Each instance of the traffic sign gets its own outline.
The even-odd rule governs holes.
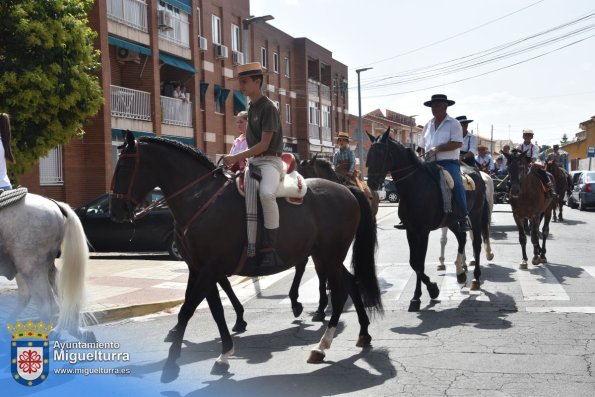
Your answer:
[[[587,157],[595,157],[595,146],[589,146],[587,152]]]

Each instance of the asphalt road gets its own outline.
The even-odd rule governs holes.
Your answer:
[[[79,363],[74,366],[100,367],[130,371],[130,375],[53,375],[45,382],[45,391],[63,395],[80,392],[83,386],[86,395],[195,396],[319,396],[339,395],[360,396],[592,396],[595,389],[595,262],[593,258],[595,212],[582,212],[565,208],[566,222],[551,225],[547,244],[549,263],[518,271],[521,252],[509,205],[497,205],[493,215],[492,242],[495,258],[488,262],[481,256],[483,280],[480,293],[471,293],[466,286],[458,286],[454,277],[455,238],[449,235],[447,272],[435,270],[439,253],[439,231],[432,232],[427,258],[427,274],[442,287],[440,297],[431,303],[424,288],[421,312],[409,314],[407,307],[413,293],[415,279],[408,265],[408,250],[405,233],[392,228],[397,221],[395,205],[382,205],[379,214],[379,248],[377,258],[377,272],[383,292],[384,315],[372,318],[371,330],[373,348],[363,350],[355,347],[359,326],[352,306],[343,314],[333,343],[323,364],[315,365],[305,363],[309,352],[319,341],[326,327],[310,320],[316,305],[316,281],[313,269],[308,268],[300,293],[306,310],[297,319],[293,317],[287,298],[292,272],[248,282],[242,285],[248,330],[234,336],[235,352],[227,372],[215,372],[213,364],[220,352],[218,333],[208,310],[200,307],[187,328],[181,355],[174,366],[164,372],[170,344],[162,340],[176,320],[175,313],[161,313],[93,327],[99,342],[119,342],[118,352],[129,354],[129,360]],[[231,328],[235,316],[231,307],[226,306],[226,317]],[[9,385],[10,395],[23,395],[24,391]]]

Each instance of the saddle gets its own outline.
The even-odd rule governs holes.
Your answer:
[[[0,189],[0,209],[5,208],[19,201],[25,197],[28,192],[28,189],[24,187],[19,187],[12,190],[4,191]]]
[[[297,161],[292,153],[283,153],[281,157],[283,164],[283,171],[280,178],[279,185],[276,194],[276,198],[285,198],[287,202],[296,205],[301,205],[303,202],[303,198],[307,192],[307,186],[305,178],[297,172]],[[236,184],[239,193],[245,197],[244,180],[245,172],[250,172],[249,164],[244,170],[237,173]]]
[[[460,173],[465,191],[475,191],[475,184],[472,178],[468,175],[462,171]],[[441,167],[440,168],[440,172],[442,173],[442,177],[445,179],[446,183],[450,190],[453,190],[454,186],[454,181],[452,177],[448,171]]]

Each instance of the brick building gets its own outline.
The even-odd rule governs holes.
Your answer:
[[[264,93],[279,105],[284,136],[285,150],[293,152],[302,158],[309,158],[315,153],[333,153],[332,135],[347,127],[347,66],[333,59],[331,52],[306,38],[295,38],[266,23],[267,17],[251,17],[249,0],[97,0],[89,16],[90,25],[98,34],[95,45],[101,52],[101,72],[99,76],[104,95],[104,105],[95,117],[86,122],[84,136],[54,150],[26,175],[21,176],[21,181],[30,191],[61,200],[76,206],[109,190],[123,130],[130,129],[137,136],[160,136],[178,140],[198,148],[214,161],[220,155],[228,152],[236,135],[235,114],[247,107],[247,100],[238,89],[237,81],[231,80],[234,65],[259,60],[267,70],[263,84]],[[186,87],[187,100],[173,98],[177,85]]]

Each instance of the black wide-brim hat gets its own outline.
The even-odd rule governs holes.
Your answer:
[[[475,120],[466,119],[468,118],[464,115],[456,117],[456,121],[457,119],[461,124],[466,123],[470,123],[474,121]]]
[[[436,95],[432,95],[431,100],[429,101],[424,102],[424,106],[431,107],[433,102],[446,102],[448,107],[449,106],[454,105],[456,101],[452,100],[449,100],[446,95],[442,94],[434,94]]]

